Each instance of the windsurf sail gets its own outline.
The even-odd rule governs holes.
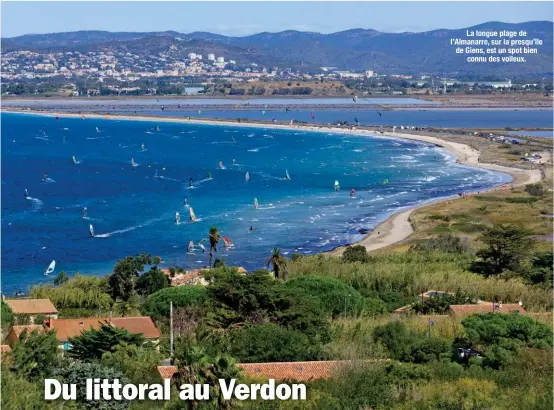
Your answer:
[[[72,156],[72,160],[74,164],[77,164],[78,163],[75,156]]]
[[[285,179],[287,180],[291,180],[291,178],[288,172],[288,170],[286,170],[286,175]]]
[[[211,181],[212,178],[212,176],[211,172],[208,172],[208,177]]]
[[[218,163],[220,169],[223,169],[224,168],[223,163],[222,161],[219,161],[219,165]]]
[[[196,221],[196,219],[197,219],[192,207],[189,207],[189,212],[190,220],[192,221]]]
[[[192,240],[190,240],[188,245],[187,252],[189,253],[193,253],[194,251],[194,244]]]
[[[201,243],[199,243],[198,245],[202,250],[204,254],[206,251],[207,251],[203,244]]]
[[[144,151],[145,151],[145,144],[143,144],[145,143],[141,144],[141,150]]]
[[[266,111],[264,110],[261,111],[262,115],[265,115]]]
[[[44,274],[47,275],[51,273],[55,270],[56,262],[57,261],[53,260],[45,271]]]
[[[96,127],[96,132],[100,132],[100,131],[98,127]]]
[[[26,188],[25,191],[25,195],[24,193],[25,198],[29,198],[28,190]]]
[[[233,143],[236,143],[236,141],[234,137],[232,137]]]
[[[161,131],[160,130],[159,126],[157,126],[156,129],[157,132]]]
[[[350,197],[354,197],[356,196],[356,192],[355,189],[352,189],[350,192]]]
[[[179,212],[176,212],[175,216],[175,220],[176,224],[179,224],[180,222],[180,216]]]
[[[254,198],[254,208],[257,209],[259,208],[259,206],[257,198]]]
[[[248,182],[250,178],[249,172],[246,172],[245,177],[245,181]]]
[[[223,237],[223,241],[224,241],[226,247],[229,248],[233,246],[232,242],[227,237]]]
[[[89,224],[89,228],[90,236],[93,237],[95,236],[94,232],[94,228],[92,224]]]
[[[136,167],[140,164],[135,163],[134,158],[133,159],[132,157],[131,162],[132,167]]]
[[[189,205],[188,203],[188,199],[186,196],[184,199],[184,205],[185,207]]]
[[[157,178],[159,178],[158,171],[157,169],[156,169],[154,177]]]
[[[340,188],[340,185],[338,180],[335,180],[334,185],[335,192],[336,190],[337,192]]]
[[[388,179],[385,179],[383,182],[383,184],[388,184],[389,180],[388,182]]]
[[[83,211],[82,218],[85,219],[83,218],[87,218],[87,208],[85,207],[84,206]]]

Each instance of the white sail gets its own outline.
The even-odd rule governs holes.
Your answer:
[[[83,213],[82,218],[84,218],[82,219],[87,218],[87,209],[85,206],[83,209]]]
[[[77,161],[75,156],[72,156],[72,160],[74,164],[77,164]]]
[[[288,170],[286,170],[286,180],[291,180]]]
[[[194,251],[194,244],[192,240],[190,240],[188,245],[187,252],[189,253],[193,253]]]
[[[131,162],[132,167],[136,167],[140,164],[138,164],[134,162],[134,157],[133,159],[132,157]]]
[[[142,151],[145,151],[145,144],[141,144],[141,147]]]
[[[254,208],[257,209],[259,208],[259,206],[257,198],[254,198]]]
[[[96,132],[100,132],[100,131],[98,127],[96,127]]]
[[[92,224],[89,224],[89,228],[90,236],[93,237],[95,236],[94,232],[94,228]]]
[[[156,128],[156,132],[157,130],[159,133],[160,129],[158,125]]]
[[[176,224],[179,224],[180,222],[180,216],[179,212],[176,212],[175,216],[175,220]]]
[[[202,249],[203,253],[207,252],[207,251],[203,244],[201,243],[199,243],[198,246]]]
[[[47,275],[51,273],[55,270],[56,263],[55,260],[53,260],[45,271],[44,274]]]
[[[245,177],[245,181],[248,182],[250,178],[249,172],[246,172]]]
[[[336,180],[335,179],[334,186],[335,191],[338,191],[340,188],[339,182],[340,181]]]
[[[24,193],[25,198],[28,198],[29,196],[28,191],[29,190],[25,189],[25,195]]]
[[[191,221],[195,221],[197,219],[192,207],[189,207],[189,213],[190,219]]]

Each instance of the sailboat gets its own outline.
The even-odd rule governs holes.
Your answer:
[[[339,182],[338,180],[335,180],[334,185],[334,189],[335,191],[339,191],[340,187]]]
[[[245,182],[248,182],[250,178],[249,172],[246,172],[245,177]]]
[[[142,151],[146,151],[144,142],[142,145],[141,143],[141,149]]]
[[[176,224],[180,224],[180,216],[179,212],[176,212],[175,216],[175,220]]]
[[[26,188],[25,191],[25,195],[24,193],[25,198],[29,198],[28,190]]]
[[[94,228],[92,224],[89,224],[89,228],[90,236],[93,237],[95,236],[94,232]]]
[[[286,175],[285,179],[290,181],[291,179],[290,175],[289,174],[287,169],[286,171]]]
[[[79,164],[80,162],[79,160],[78,162],[75,156],[72,156],[72,160],[73,164]]]
[[[259,206],[257,198],[254,198],[254,208],[257,209],[259,208]]]
[[[131,162],[132,167],[136,167],[140,164],[138,164],[134,162],[134,157],[133,159],[132,157]]]
[[[45,271],[44,274],[44,275],[48,275],[54,271],[55,270],[56,262],[57,261],[53,260]]]
[[[234,246],[231,241],[227,237],[223,237],[223,242],[225,243],[225,247],[228,249],[233,247]]]
[[[96,132],[100,132],[100,131],[98,127],[96,127]]]
[[[157,132],[161,131],[160,130],[159,126],[157,126],[156,129]]]
[[[192,240],[190,240],[187,249],[187,253],[192,254],[194,254],[194,244]]]
[[[192,207],[189,207],[189,216],[191,221],[193,221],[193,222],[197,220],[197,219]]]

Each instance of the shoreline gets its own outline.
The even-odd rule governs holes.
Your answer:
[[[80,118],[90,118],[112,120],[176,123],[257,128],[266,128],[290,130],[300,130],[314,132],[324,132],[366,137],[410,140],[422,142],[437,146],[455,155],[457,163],[466,166],[485,169],[510,175],[512,179],[510,183],[496,186],[479,192],[486,192],[534,183],[541,180],[540,169],[528,170],[479,162],[480,152],[466,144],[453,142],[430,136],[392,132],[381,132],[359,129],[348,129],[336,127],[327,127],[315,125],[291,125],[256,123],[240,123],[222,120],[206,120],[169,117],[114,115],[61,113],[49,111],[21,111],[1,110],[6,112],[53,117]],[[369,251],[380,249],[397,243],[407,238],[414,231],[409,218],[414,210],[440,202],[454,199],[450,196],[434,199],[410,208],[397,211],[375,227],[372,231],[359,241],[324,252],[329,255],[340,256],[347,247],[354,245],[362,245]]]

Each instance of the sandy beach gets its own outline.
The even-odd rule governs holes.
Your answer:
[[[514,187],[541,181],[540,169],[527,170],[479,162],[480,152],[468,145],[444,140],[436,137],[395,132],[385,132],[377,133],[371,130],[349,129],[337,127],[326,127],[310,125],[292,125],[249,123],[213,120],[209,120],[163,117],[111,115],[59,113],[53,112],[13,111],[19,113],[55,117],[84,118],[94,118],[110,120],[143,121],[164,123],[183,123],[257,128],[301,130],[315,132],[327,132],[360,136],[368,136],[380,138],[391,138],[420,141],[438,146],[455,155],[458,163],[469,166],[491,170],[508,174],[513,178],[509,186]],[[355,244],[364,245],[369,252],[400,242],[406,238],[414,231],[409,218],[414,210],[442,201],[452,199],[452,197],[445,197],[435,199],[415,207],[399,211],[380,224],[370,233]],[[343,246],[327,252],[331,255],[341,255],[347,247]],[[504,189],[508,186],[502,185],[488,190]]]

